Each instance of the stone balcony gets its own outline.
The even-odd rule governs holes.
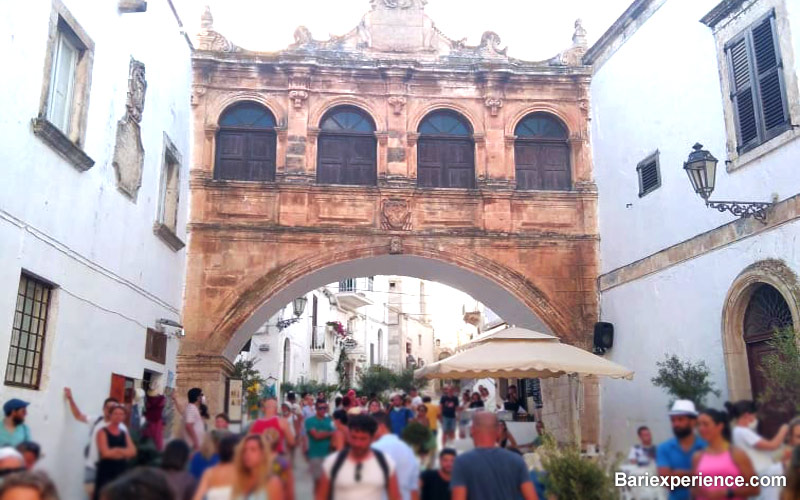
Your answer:
[[[328,362],[332,361],[336,358],[337,344],[335,334],[331,327],[323,326],[318,326],[312,335],[312,339],[310,351],[310,356],[312,361],[321,362]]]

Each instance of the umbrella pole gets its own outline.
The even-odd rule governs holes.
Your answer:
[[[582,385],[580,377],[576,374],[568,374],[568,382],[570,402],[570,433],[574,443],[579,446],[581,445],[581,424],[580,419],[582,395]]]

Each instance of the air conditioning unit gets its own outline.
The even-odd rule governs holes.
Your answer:
[[[262,344],[257,348],[262,352],[267,352],[270,350],[270,346],[267,344]]]

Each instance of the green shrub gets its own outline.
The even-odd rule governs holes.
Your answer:
[[[409,445],[414,450],[416,454],[421,455],[428,452],[427,445],[431,441],[432,435],[430,428],[416,421],[411,421],[404,429],[400,438]]]
[[[552,495],[559,500],[616,500],[618,492],[614,484],[613,476],[614,464],[608,464],[600,460],[596,461],[581,457],[579,448],[575,445],[567,445],[561,446],[549,435],[544,436],[544,445],[538,449],[542,455],[542,465],[546,473],[543,479],[547,494]]]
[[[775,411],[789,415],[800,414],[800,365],[800,350],[797,345],[800,340],[797,333],[790,329],[776,331],[774,338],[768,343],[775,348],[775,352],[765,357],[762,373],[769,382],[763,393],[758,400],[760,406],[769,408]]]
[[[425,382],[420,379],[414,378],[414,369],[408,369],[398,372],[396,372],[386,367],[378,365],[373,365],[361,373],[359,377],[359,393],[368,395],[373,393],[379,395],[387,392],[394,391],[409,392],[412,387],[418,387]]]
[[[704,361],[694,363],[682,360],[674,355],[667,355],[663,361],[655,362],[658,369],[658,375],[650,380],[655,386],[663,388],[672,398],[670,405],[677,399],[687,399],[693,401],[699,410],[704,408],[706,397],[710,394],[720,397],[720,391],[715,388],[713,383],[710,379],[710,372]]]

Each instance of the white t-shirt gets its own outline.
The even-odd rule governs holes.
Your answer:
[[[333,496],[336,500],[381,500],[386,489],[385,478],[377,458],[373,455],[370,459],[362,462],[361,468],[360,481],[356,481],[356,472],[357,464],[348,458],[343,463],[336,476],[335,484],[331,484]],[[327,478],[331,479],[331,473],[338,454],[334,452],[323,461],[323,470]],[[395,473],[395,464],[391,458],[385,455],[390,477]]]
[[[734,426],[732,433],[732,441],[734,446],[740,448],[746,452],[751,461],[755,471],[758,475],[763,475],[764,471],[772,465],[773,461],[770,452],[759,450],[755,448],[756,444],[763,439],[759,434],[749,428],[740,426]]]
[[[99,452],[97,442],[97,433],[108,424],[102,417],[96,416],[87,416],[87,421],[91,427],[90,428],[90,432],[89,451],[85,463],[86,468],[96,469],[96,465],[99,460]],[[129,433],[125,424],[120,424],[120,429],[126,433]]]
[[[193,404],[188,404],[186,408],[184,419],[184,425],[192,425],[196,437],[198,441],[198,446],[202,444],[205,432],[205,424],[197,406]],[[183,433],[186,435],[186,440],[190,447],[194,447],[188,432]]]
[[[412,398],[412,406],[415,411],[419,406],[423,404],[423,402],[422,397],[418,395],[417,397]]]

